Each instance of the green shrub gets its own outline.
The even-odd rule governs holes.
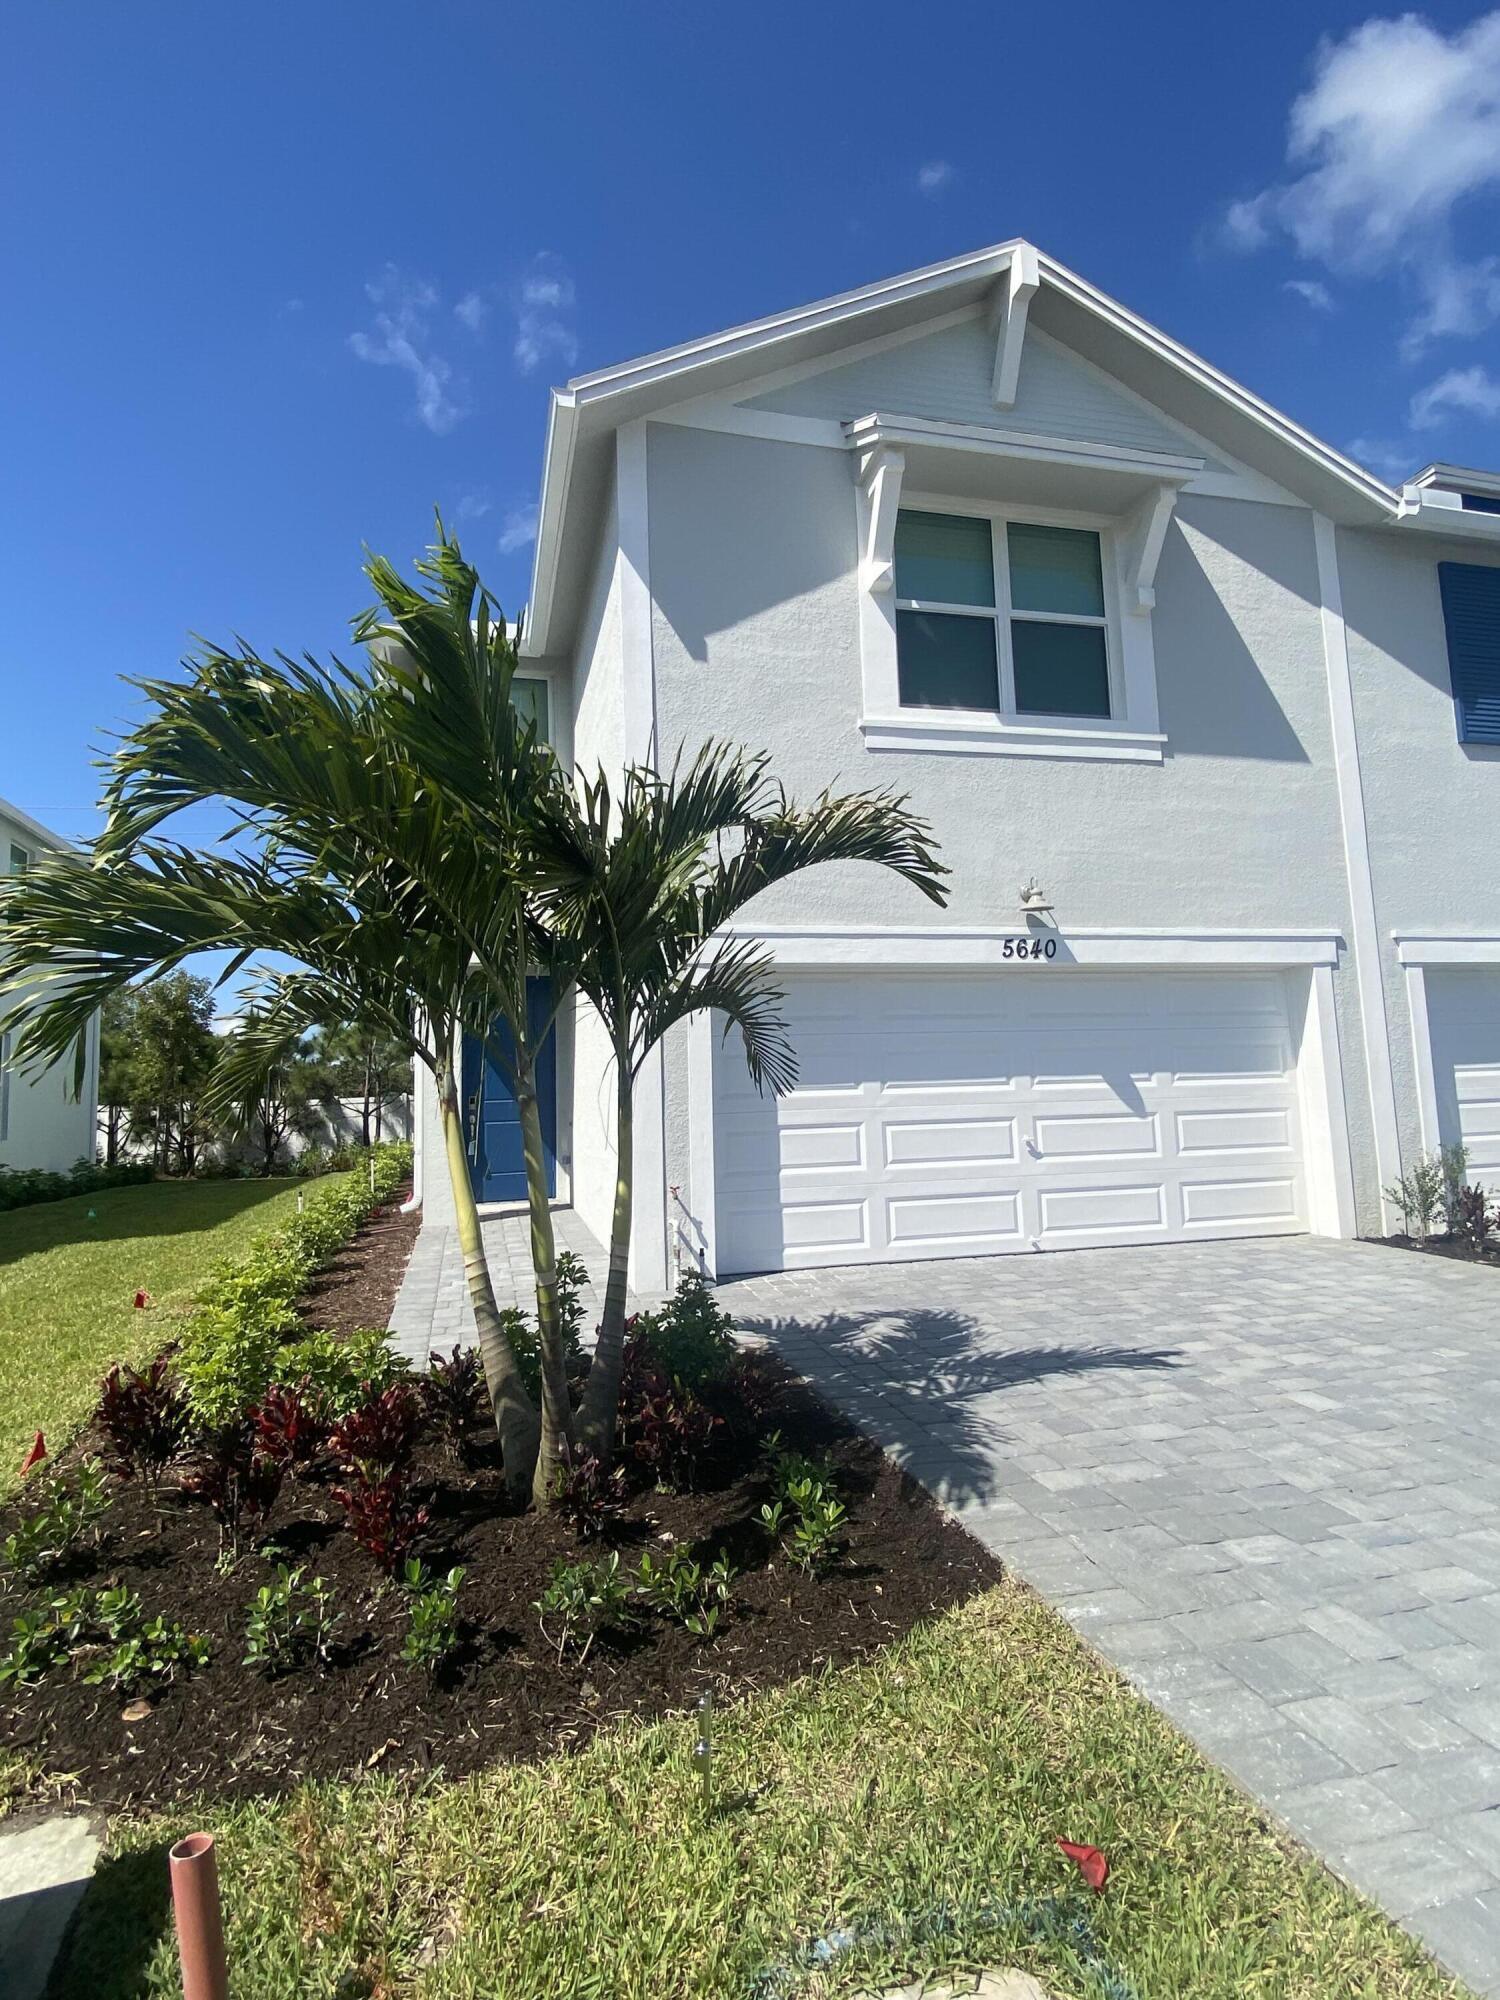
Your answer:
[[[247,1620],[245,1665],[259,1667],[269,1675],[289,1669],[307,1660],[326,1661],[339,1614],[331,1610],[331,1589],[320,1576],[305,1580],[305,1566],[277,1565],[271,1583],[263,1586],[252,1599]]]
[[[557,1299],[566,1373],[571,1380],[580,1379],[586,1371],[587,1361],[579,1334],[584,1313],[580,1289],[590,1281],[585,1264],[572,1252],[562,1252],[557,1258]],[[540,1356],[537,1331],[530,1316],[518,1307],[509,1307],[500,1316],[521,1375],[533,1400],[540,1400]]]
[[[404,1565],[404,1585],[409,1594],[409,1626],[401,1651],[402,1660],[434,1677],[459,1645],[457,1598],[465,1573],[464,1567],[453,1567],[443,1579],[431,1580],[419,1559],[409,1558]]]
[[[784,1449],[776,1432],[766,1442],[765,1453],[771,1473],[772,1499],[761,1510],[761,1524],[772,1540],[780,1541],[791,1561],[809,1575],[821,1574],[833,1565],[840,1553],[848,1523],[846,1507],[838,1497],[832,1469],[800,1453]]]
[[[401,1189],[411,1169],[411,1145],[401,1143],[372,1149],[364,1168],[308,1195],[302,1215],[216,1268],[190,1319],[181,1344],[180,1370],[192,1417],[201,1428],[218,1430],[241,1419],[276,1381],[294,1382],[327,1360],[322,1350],[310,1352],[308,1371],[283,1358],[283,1350],[304,1348],[304,1339],[288,1340],[300,1330],[297,1302],[312,1276],[351,1238],[373,1209]],[[349,1363],[327,1368],[331,1392],[346,1398]],[[373,1356],[372,1335],[362,1351],[373,1369],[380,1372]]]
[[[154,1177],[154,1168],[148,1164],[118,1163],[112,1166],[99,1164],[80,1159],[67,1173],[59,1173],[38,1169],[14,1169],[0,1166],[0,1211],[131,1185],[149,1183]]]
[[[726,1558],[720,1556],[708,1569],[682,1551],[673,1551],[653,1562],[649,1553],[642,1554],[636,1587],[639,1597],[650,1607],[682,1624],[694,1636],[705,1639],[712,1637],[729,1602],[735,1571]]]
[[[82,1463],[70,1484],[59,1476],[47,1476],[34,1509],[22,1518],[2,1547],[6,1563],[28,1584],[35,1585],[63,1563],[92,1531],[110,1506],[103,1473],[96,1460]]]
[[[391,1349],[384,1329],[360,1329],[343,1338],[321,1329],[280,1347],[275,1364],[275,1379],[279,1382],[300,1385],[322,1421],[335,1424],[354,1410],[371,1394],[378,1395],[408,1374],[408,1363]]]
[[[693,1273],[682,1276],[672,1297],[657,1311],[637,1313],[631,1328],[651,1364],[671,1380],[695,1392],[727,1378],[738,1352],[733,1333],[733,1318],[718,1305],[715,1295],[700,1275]]]
[[[616,1551],[597,1563],[568,1563],[559,1559],[553,1566],[546,1589],[534,1605],[543,1634],[555,1648],[560,1660],[573,1651],[581,1665],[599,1632],[609,1627],[624,1628],[635,1622],[633,1593]]]
[[[99,1655],[82,1675],[86,1684],[105,1685],[120,1693],[137,1693],[207,1663],[210,1653],[208,1640],[161,1616],[146,1619],[138,1594],[123,1586],[96,1592],[81,1589],[53,1599],[47,1607],[20,1615],[12,1624],[10,1649],[0,1657],[0,1684],[29,1685],[72,1658],[83,1646]]]

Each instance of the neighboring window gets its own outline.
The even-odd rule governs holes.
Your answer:
[[[1091,530],[902,509],[896,522],[895,555],[899,692],[902,706],[996,711],[1002,715],[1107,718],[1111,715],[1109,648],[1100,536]]]
[[[1500,744],[1500,567],[1443,562],[1438,565],[1439,580],[1459,741],[1476,743]]]
[[[12,843],[9,849],[9,873],[14,876],[24,873],[29,869],[31,857],[29,851],[18,844]]]
[[[512,703],[519,715],[526,721],[534,725],[540,742],[550,742],[549,685],[545,678],[517,676],[512,683]]]
[[[1500,513],[1500,496],[1486,495],[1465,491],[1460,496],[1462,510],[1491,513]]]

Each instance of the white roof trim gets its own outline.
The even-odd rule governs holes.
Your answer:
[[[1070,438],[1056,438],[998,428],[953,424],[907,415],[872,412],[842,426],[850,448],[863,450],[877,444],[932,446],[1106,468],[1174,483],[1185,483],[1204,470],[1203,459],[1134,449]]]
[[[1393,523],[1401,516],[1400,498],[1395,491],[1193,352],[1019,237],[575,378],[552,395],[531,595],[531,628],[537,637],[521,649],[534,655],[550,649],[559,551],[580,424],[596,413],[593,431],[609,427],[610,400],[635,394],[630,417],[649,414],[650,392],[659,392],[662,405],[676,405],[693,396],[689,377],[716,364],[765,356],[763,374],[778,367],[774,356],[802,336],[854,322],[888,307],[1007,275],[1018,254],[1029,265],[1033,256],[1040,285],[1054,289],[1213,395],[1284,448],[1289,448]]]
[[[17,806],[0,797],[0,819],[9,820],[25,833],[45,846],[60,850],[71,848],[77,844],[47,828]]]

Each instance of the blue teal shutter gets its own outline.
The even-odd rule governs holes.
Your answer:
[[[1438,569],[1459,740],[1500,744],[1500,567],[1441,562]]]

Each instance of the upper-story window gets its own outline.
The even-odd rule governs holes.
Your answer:
[[[8,872],[12,875],[18,875],[26,872],[30,866],[31,856],[29,850],[17,843],[11,843],[9,847],[9,857]]]
[[[1438,568],[1458,737],[1462,743],[1500,744],[1500,566],[1440,562]]]
[[[897,517],[894,546],[899,697],[902,708],[966,709],[1014,717],[1040,716],[1108,719],[1112,713],[1109,631],[1100,536],[1094,530],[1011,519],[902,509]]]
[[[541,676],[528,677],[517,675],[512,681],[512,704],[523,720],[535,726],[539,743],[551,743],[549,688],[549,682]]]

